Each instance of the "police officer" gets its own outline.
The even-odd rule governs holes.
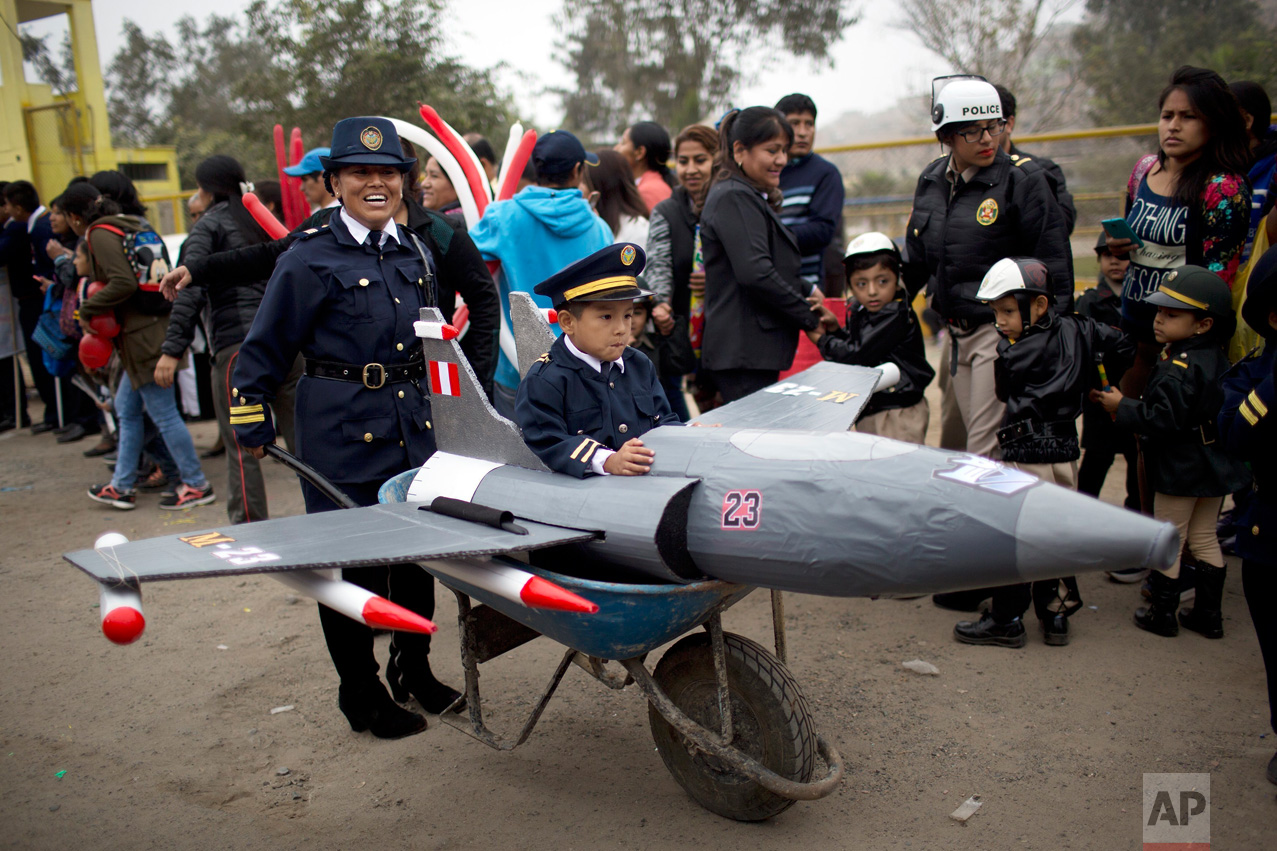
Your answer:
[[[991,309],[974,298],[982,280],[993,263],[1013,255],[1040,259],[1050,271],[1052,309],[1063,315],[1072,312],[1073,268],[1066,221],[1043,170],[1029,158],[1013,161],[998,145],[1007,128],[997,90],[981,76],[952,76],[933,79],[932,129],[948,152],[925,168],[918,181],[907,233],[906,287],[914,294],[925,285],[933,309],[942,317],[950,340],[942,351],[939,377],[942,396],[940,447],[995,458],[999,456],[997,435],[1005,407],[995,395],[994,365],[998,340]],[[987,591],[935,595],[936,604],[964,611],[974,610]]]
[[[403,175],[416,161],[403,155],[394,126],[384,118],[345,118],[334,127],[330,155],[321,158],[325,182],[342,207],[324,226],[304,233],[280,258],[239,356],[233,379],[231,419],[239,442],[259,457],[276,434],[263,406],[270,403],[298,353],[304,355],[305,371],[297,386],[296,422],[297,454],[362,505],[376,504],[378,486],[391,476],[422,463],[435,451],[429,398],[421,383],[426,365],[413,326],[421,307],[436,305],[433,259],[423,241],[393,220],[402,199]],[[378,737],[395,738],[425,730],[425,718],[396,704],[379,680],[371,629],[320,605],[320,617],[329,651],[340,678],[339,706],[355,731],[369,729]],[[460,695],[435,680],[428,663],[429,637],[395,632],[386,676],[398,701],[412,694],[427,711],[440,712]],[[433,581],[415,564],[347,570],[344,577],[429,618],[434,611]],[[317,488],[301,482],[308,514],[336,508]]]

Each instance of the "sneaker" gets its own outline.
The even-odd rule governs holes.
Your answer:
[[[176,492],[170,496],[162,496],[159,507],[164,510],[182,510],[196,506],[212,503],[216,499],[211,484],[207,484],[201,488],[196,488],[184,483],[178,487]]]
[[[116,442],[107,435],[103,435],[98,444],[82,453],[86,458],[99,457],[114,451],[116,447]]]
[[[136,483],[136,488],[141,491],[150,492],[158,491],[171,492],[174,490],[168,487],[168,479],[161,468],[157,465],[146,475]]]
[[[120,510],[133,510],[136,506],[136,491],[119,491],[110,483],[105,484],[92,486],[88,491],[89,498],[97,502],[109,505]]]
[[[112,450],[101,456],[103,463],[109,466],[113,466],[116,462],[118,453],[116,450]]]

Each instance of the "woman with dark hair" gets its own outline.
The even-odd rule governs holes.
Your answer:
[[[88,182],[104,196],[113,201],[120,207],[120,212],[125,215],[145,217],[147,209],[141,202],[134,184],[126,175],[116,170],[100,171],[88,178]]]
[[[1273,207],[1274,196],[1272,191],[1277,172],[1277,126],[1270,126],[1272,106],[1269,96],[1261,85],[1252,81],[1238,81],[1230,84],[1229,88],[1237,99],[1248,131],[1247,138],[1250,155],[1248,176],[1252,190],[1250,224],[1241,263],[1245,264],[1250,255],[1260,225],[1268,215],[1267,236],[1269,244],[1277,243],[1277,216],[1268,216]]]
[[[128,235],[150,230],[150,225],[135,215],[123,214],[118,204],[88,183],[75,183],[63,193],[63,210],[75,235],[87,238],[92,264],[92,280],[105,282],[105,288],[79,303],[79,319],[86,331],[92,331],[90,321],[99,316],[113,315],[121,329],[112,342],[123,367],[114,400],[118,423],[118,454],[111,482],[91,487],[88,493],[90,499],[125,511],[136,507],[135,483],[145,435],[143,411],[151,417],[178,468],[181,483],[176,492],[162,496],[160,508],[172,510],[214,502],[213,489],[203,473],[189,433],[177,407],[174,393],[153,381],[169,317],[145,311],[139,299],[139,279],[124,243]]]
[[[675,322],[692,323],[691,303],[694,292],[699,300],[704,290],[705,274],[703,261],[696,263],[697,237],[701,211],[717,168],[716,158],[719,148],[718,132],[706,125],[689,125],[680,132],[674,143],[674,154],[679,185],[668,199],[657,204],[652,210],[646,248],[648,260],[644,275],[648,287],[657,294],[651,314],[657,332],[668,334],[673,331]],[[689,420],[680,382],[662,381],[674,412],[684,421]],[[701,321],[697,319],[694,328],[688,326],[694,344],[699,346]]]
[[[271,179],[253,181],[253,192],[258,198],[266,209],[277,219],[282,222],[284,218],[282,210],[283,206],[282,188],[278,180]]]
[[[191,344],[206,305],[210,310],[211,386],[214,409],[228,464],[227,516],[235,524],[265,519],[269,516],[265,483],[258,460],[238,446],[231,425],[232,389],[229,379],[240,347],[259,308],[267,284],[265,278],[245,279],[237,274],[225,287],[196,286],[186,289],[174,303],[160,357],[153,374],[159,387],[171,387],[178,366]],[[192,228],[183,247],[183,261],[191,263],[218,252],[268,242],[269,238],[241,202],[246,179],[242,166],[230,156],[216,155],[203,160],[194,172],[205,211]],[[294,390],[302,369],[298,361],[272,402],[276,424],[292,449],[296,447],[293,429]]]
[[[614,235],[616,243],[635,243],[642,245],[646,243],[649,229],[648,210],[632,179],[629,166],[620,154],[610,149],[600,149],[596,151],[599,160],[598,164],[584,169],[581,190],[584,196],[594,204],[596,213],[606,222]]]
[[[649,210],[671,195],[675,182],[668,166],[671,149],[669,134],[661,125],[651,121],[642,121],[624,130],[621,140],[613,147],[629,164],[640,195]]]
[[[1122,300],[1123,329],[1137,341],[1136,361],[1122,378],[1122,393],[1139,398],[1162,346],[1154,340],[1152,322],[1157,310],[1142,302],[1160,289],[1169,273],[1185,264],[1208,268],[1231,286],[1240,264],[1250,220],[1250,186],[1246,176],[1249,160],[1246,129],[1237,101],[1217,72],[1182,65],[1159,96],[1158,152],[1139,161],[1129,181],[1126,219],[1144,244],[1137,247],[1131,240],[1109,240],[1109,251],[1118,256],[1129,256],[1131,262],[1124,281]]]
[[[779,182],[794,131],[778,110],[760,106],[729,112],[720,125],[719,157],[722,167],[710,188],[701,217],[701,234],[706,276],[702,363],[727,404],[777,381],[780,372],[792,365],[800,331],[816,329],[820,319],[804,295],[807,289],[799,277],[801,259],[796,240],[777,214],[782,200]]]
[[[422,174],[422,190],[421,203],[425,208],[457,218],[464,222],[463,210],[457,193],[451,180],[438,162],[436,158],[430,157]]]

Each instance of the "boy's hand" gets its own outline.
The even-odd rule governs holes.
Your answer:
[[[826,334],[823,324],[812,330],[806,330],[805,333],[809,340],[813,344],[818,344],[819,340]]]
[[[1114,388],[1110,388],[1106,390],[1091,390],[1088,395],[1090,401],[1099,403],[1108,413],[1112,414],[1116,413],[1123,398],[1123,394],[1118,390]]]
[[[611,475],[626,476],[636,476],[648,473],[655,454],[653,450],[645,448],[641,440],[636,437],[627,441],[604,462],[604,470]]]
[[[827,331],[837,330],[841,327],[835,314],[827,307],[822,304],[819,310],[820,320],[823,328]]]

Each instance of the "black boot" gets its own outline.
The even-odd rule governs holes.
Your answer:
[[[1022,618],[1017,617],[1006,623],[998,623],[992,614],[986,613],[976,622],[966,621],[960,622],[954,626],[954,636],[961,643],[980,645],[993,645],[1014,648],[1023,648],[1027,640]]]
[[[1175,615],[1175,609],[1179,602],[1180,591],[1178,581],[1167,577],[1165,573],[1158,570],[1152,570],[1150,576],[1150,605],[1135,610],[1134,617],[1135,624],[1143,629],[1165,637],[1178,636],[1179,628]]]
[[[401,703],[406,703],[410,694],[414,697],[423,709],[432,714],[440,714],[456,703],[453,711],[461,713],[466,704],[463,695],[458,691],[438,681],[430,668],[428,656],[416,653],[412,662],[407,662],[399,645],[400,636],[396,634],[396,640],[391,647],[391,655],[386,667],[386,677],[395,700]]]
[[[427,726],[426,719],[420,715],[403,708],[393,701],[380,682],[376,681],[371,685],[360,688],[355,688],[342,685],[339,689],[338,705],[355,732],[371,731],[374,736],[385,739],[397,739],[424,731]]]
[[[1069,636],[1068,617],[1063,614],[1054,614],[1046,618],[1043,618],[1039,621],[1045,644],[1049,646],[1066,646],[1069,642]]]
[[[1223,588],[1226,576],[1226,567],[1218,567],[1199,561],[1197,567],[1197,592],[1192,609],[1184,609],[1179,611],[1179,622],[1185,628],[1199,633],[1208,638],[1218,639],[1223,637],[1221,608]]]

